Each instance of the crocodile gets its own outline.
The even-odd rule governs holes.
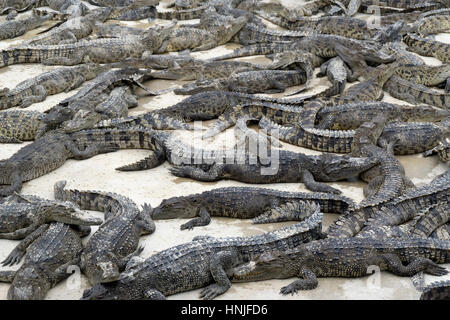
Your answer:
[[[394,97],[408,102],[413,104],[424,103],[440,108],[448,109],[450,105],[450,93],[444,93],[440,91],[432,89],[418,83],[404,79],[394,74],[389,80],[385,82],[384,86],[384,90]]]
[[[135,21],[153,17],[156,10],[155,6],[155,1],[151,0],[136,0],[129,5],[125,6],[118,7],[114,7],[108,19],[118,20],[131,21]]]
[[[353,158],[345,155],[341,156],[332,154],[310,155],[282,150],[276,152],[277,161],[271,161],[272,154],[270,154],[268,159],[258,158],[255,164],[251,163],[251,159],[245,159],[245,163],[222,163],[216,162],[210,165],[206,165],[200,166],[183,164],[182,166],[173,166],[169,171],[174,175],[180,177],[188,177],[200,181],[210,182],[225,179],[229,179],[249,183],[286,183],[303,182],[308,190],[319,192],[327,192],[340,194],[340,191],[319,181],[329,182],[343,180],[348,178],[357,176],[361,173],[378,164],[378,159],[372,158]]]
[[[64,121],[61,125],[62,130],[65,132],[73,132],[85,129],[93,128],[97,123],[103,120],[122,117],[126,117],[128,114],[128,109],[131,108],[137,107],[138,103],[136,96],[132,94],[131,89],[127,86],[121,86],[113,89],[106,100],[95,106],[95,109],[84,112],[85,110],[78,111],[71,120]]]
[[[331,225],[327,231],[328,237],[334,238],[339,237],[352,237],[361,231],[361,230],[369,220],[378,221],[377,225],[385,225],[396,226],[412,219],[419,212],[425,208],[437,203],[447,200],[450,190],[448,172],[437,177],[430,183],[420,187],[413,188],[408,190],[401,196],[388,201],[376,203],[366,206],[360,206],[342,215]]]
[[[403,79],[427,86],[436,86],[447,81],[448,78],[450,78],[450,65],[449,63],[437,66],[419,65],[414,65],[400,66],[395,70],[395,74]]]
[[[0,24],[0,40],[10,39],[22,36],[29,31],[37,28],[47,21],[53,18],[53,15],[49,13],[49,14],[42,16],[34,15],[34,14],[28,17],[23,19],[11,20]]]
[[[86,40],[82,40],[72,44],[68,44],[44,46],[27,46],[2,50],[0,54],[1,58],[0,66],[3,67],[13,64],[24,63],[42,63],[46,65],[75,65],[85,62],[104,63],[108,63],[120,61],[128,57],[141,57],[146,52],[150,54],[158,49],[174,27],[174,24],[164,27],[160,27],[149,29],[140,37],[113,38]]]
[[[440,60],[444,63],[450,62],[450,44],[444,43],[437,41],[425,38],[421,38],[418,36],[411,33],[408,33],[403,36],[404,43],[408,46],[408,50],[424,56],[434,57]]]
[[[103,221],[97,218],[91,217],[87,214],[71,203],[59,201],[49,200],[33,196],[21,195],[11,195],[4,204],[0,204],[1,215],[0,216],[0,239],[10,239],[15,240],[24,238],[43,225],[52,222],[60,222],[70,224],[87,226],[92,225],[100,225]]]
[[[60,181],[55,184],[55,198],[62,200],[73,202],[85,210],[94,210],[108,212],[105,216],[105,221],[93,235],[89,238],[81,255],[80,264],[81,270],[88,278],[91,285],[102,283],[115,281],[119,279],[120,273],[125,267],[128,261],[134,256],[142,252],[143,247],[139,247],[139,239],[141,235],[147,235],[155,232],[155,225],[150,216],[151,208],[149,205],[144,205],[143,210],[139,210],[137,206],[131,199],[114,193],[97,191],[89,191],[71,190],[65,189],[66,181]]]
[[[321,222],[323,214],[319,212],[319,206],[315,204],[303,203],[298,208],[302,211],[310,212],[309,217],[300,223],[274,231],[250,237],[240,237],[218,238],[207,236],[198,237],[189,242],[158,252],[142,262],[136,259],[129,262],[119,281],[108,283],[98,284],[92,288],[85,290],[82,299],[87,300],[110,299],[163,299],[169,295],[205,287],[199,296],[204,299],[212,299],[224,293],[230,288],[229,273],[233,267],[239,265],[268,250],[273,250],[277,248],[292,248],[302,243],[321,237]],[[193,268],[185,268],[191,264],[196,266]]]
[[[380,271],[388,271],[398,276],[409,277],[421,272],[437,276],[441,276],[449,273],[445,268],[437,265],[450,262],[450,242],[446,241],[426,239],[389,239],[385,240],[371,239],[358,239],[330,239],[318,240],[300,245],[293,249],[280,250],[263,254],[250,263],[234,269],[231,282],[242,282],[275,279],[281,279],[290,278],[295,276],[301,278],[280,289],[281,294],[293,294],[301,290],[311,290],[317,288],[318,284],[317,277],[363,277],[374,273],[374,266],[378,267]]]
[[[227,78],[222,78],[210,80],[198,80],[192,83],[185,84],[182,88],[173,89],[175,94],[193,94],[204,91],[213,90],[219,90],[249,93],[277,93],[284,92],[286,87],[299,85],[306,83],[306,74],[304,70],[287,71],[281,70],[259,70],[255,71],[250,71],[234,74]]]
[[[128,94],[128,96],[116,97],[115,94],[111,97],[110,96],[114,88],[132,84],[139,84],[139,80],[143,77],[146,72],[132,67],[123,68],[105,71],[71,97],[65,99],[50,109],[46,110],[41,120],[43,124],[38,130],[37,136],[40,136],[47,131],[56,128],[65,124],[68,130],[70,127],[77,128],[92,125],[96,122],[101,120],[100,112],[96,111],[97,106],[101,109],[111,103],[120,102],[132,106],[136,101],[131,97],[131,93],[125,89],[124,94]],[[89,119],[89,115],[93,114],[93,118]],[[72,120],[75,120],[70,123],[65,123]]]
[[[424,288],[423,287],[423,292],[420,297],[420,300],[449,300],[450,298],[450,281],[448,280],[446,281],[437,281],[432,283]]]
[[[68,134],[58,131],[51,131],[39,138],[32,143],[25,146],[18,151],[9,158],[0,161],[0,185],[9,185],[0,189],[0,195],[4,197],[21,190],[23,182],[31,180],[48,173],[63,165],[67,159],[71,158],[80,159],[86,159],[98,154],[117,150],[117,146],[110,144],[101,146],[93,144],[82,150],[76,147],[72,137]]]
[[[418,105],[414,106],[404,105],[400,105],[379,101],[372,102],[358,102],[347,104],[328,106],[320,108],[316,114],[315,122],[315,126],[320,129],[339,130],[357,129],[363,123],[369,121],[379,114],[382,113],[386,115],[387,121],[418,122],[435,122],[440,121],[446,118],[450,115],[450,111],[433,107],[428,105]]]
[[[155,220],[181,218],[195,218],[180,226],[180,230],[191,229],[195,227],[208,225],[212,216],[245,219],[252,219],[252,223],[265,223],[278,222],[292,220],[302,220],[306,218],[305,213],[296,211],[299,202],[307,201],[314,202],[320,205],[321,212],[328,213],[342,213],[354,204],[353,201],[345,197],[337,195],[320,193],[312,193],[286,192],[270,189],[247,187],[230,187],[228,188],[220,188],[186,196],[174,197],[163,200],[158,207],[152,209],[152,218]]]
[[[435,147],[433,149],[429,150],[424,153],[424,156],[429,156],[435,153],[437,153],[441,161],[445,162],[450,161],[450,143],[447,141],[446,140],[439,142],[439,144]]]
[[[48,29],[32,39],[24,42],[21,46],[31,46],[35,45],[46,46],[73,43],[77,42],[77,41],[87,37],[92,33],[94,24],[95,22],[104,21],[107,19],[111,11],[111,8],[97,8],[90,11],[85,16],[72,17],[63,23]]]
[[[161,53],[190,49],[193,51],[199,51],[211,49],[218,46],[226,43],[247,23],[248,17],[242,16],[235,18],[231,16],[227,16],[220,25],[214,25],[210,26],[206,25],[200,28],[186,27],[181,27],[173,29],[168,37],[164,39],[161,46],[154,52]]]
[[[301,124],[290,124],[280,125],[264,116],[259,122],[259,126],[269,132],[275,131],[279,140],[287,142],[291,144],[323,152],[346,153],[352,152],[352,146],[355,135],[355,130],[333,130],[310,128]],[[393,146],[393,151],[395,155],[403,155],[418,154],[434,148],[442,138],[449,134],[449,125],[448,121],[441,124],[437,123],[393,122],[386,125],[377,140],[377,145],[383,148],[387,147],[392,142],[396,142]]]
[[[48,291],[62,281],[70,276],[73,266],[79,265],[80,255],[83,248],[81,237],[90,233],[90,227],[81,227],[68,225],[60,222],[54,222],[42,226],[22,241],[13,251],[8,258],[11,262],[18,262],[24,255],[24,262],[17,271],[0,271],[0,281],[12,283],[6,296],[10,300],[40,300],[44,299]]]
[[[37,131],[40,125],[41,125],[40,118],[42,114],[36,111],[12,110],[10,111],[0,112],[0,143],[20,143],[23,141],[34,140]]]
[[[76,66],[68,67],[61,67],[41,74],[33,78],[28,79],[18,84],[15,88],[10,90],[0,97],[0,110],[6,109],[14,107],[26,108],[35,103],[44,101],[48,95],[52,95],[73,90],[81,86],[86,81],[93,79],[99,74],[108,69],[108,66],[91,63]]]

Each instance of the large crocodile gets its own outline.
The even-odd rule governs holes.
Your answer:
[[[42,225],[54,221],[70,224],[87,226],[92,225],[100,225],[103,220],[91,217],[71,203],[59,201],[49,200],[33,196],[19,195],[13,195],[0,205],[0,238],[5,239],[11,239],[15,240],[24,238],[36,230]]]
[[[84,210],[96,210],[106,212],[105,221],[99,228],[90,238],[86,244],[81,256],[80,266],[83,272],[88,278],[92,285],[99,283],[115,281],[119,279],[120,273],[131,258],[142,251],[142,247],[138,247],[140,235],[152,234],[155,230],[155,225],[150,216],[151,207],[145,205],[142,211],[138,209],[137,205],[129,198],[113,193],[97,191],[84,191],[64,189],[66,182],[62,181],[55,183],[55,198],[61,200],[74,202]]]
[[[80,237],[90,233],[90,228],[72,226],[58,222],[43,225],[20,243],[13,251],[9,257],[11,261],[18,261],[25,255],[24,262],[17,271],[0,271],[0,281],[12,283],[8,291],[7,298],[11,300],[40,300],[44,299],[48,291],[70,275],[75,269],[70,269],[79,264],[80,256],[83,246]]]
[[[306,220],[294,225],[271,232],[251,237],[216,238],[207,236],[195,237],[192,242],[182,244],[159,252],[140,263],[131,260],[119,281],[109,283],[99,284],[85,291],[82,299],[88,300],[101,299],[165,299],[165,296],[205,287],[202,291],[200,296],[204,299],[212,299],[226,292],[231,286],[229,276],[232,268],[245,262],[268,250],[273,250],[277,248],[291,248],[320,237],[322,216],[317,205],[305,203],[301,206],[301,210],[311,212]],[[186,267],[190,265],[194,267]]]
[[[108,63],[120,61],[128,57],[141,57],[146,52],[150,54],[158,49],[174,27],[174,23],[168,26],[149,29],[140,37],[112,38],[85,40],[80,41],[73,44],[67,44],[44,46],[39,45],[35,46],[27,46],[2,50],[0,66],[3,67],[13,64],[24,63],[42,63],[48,65],[75,65],[85,62],[104,63]]]
[[[406,277],[412,276],[422,271],[431,275],[442,276],[449,272],[437,264],[450,263],[450,242],[446,241],[426,239],[390,239],[386,240],[368,239],[325,239],[302,244],[293,249],[275,251],[264,254],[251,263],[235,269],[232,278],[232,282],[242,282],[273,279],[283,279],[293,277],[301,278],[280,289],[280,294],[293,294],[301,290],[311,290],[318,286],[318,277],[363,277],[374,273],[375,265],[382,271],[386,270],[396,275]]]
[[[85,81],[93,79],[100,73],[105,71],[109,67],[91,63],[70,67],[61,67],[41,74],[33,78],[24,81],[18,84],[15,88],[10,90],[0,97],[0,110],[15,107],[25,108],[34,103],[44,101],[48,95],[52,95],[63,92],[67,92],[77,88],[82,85]]]
[[[180,226],[181,230],[195,228],[193,227],[208,225],[212,216],[245,219],[252,219],[252,223],[266,223],[293,220],[300,220],[306,219],[305,212],[297,211],[303,201],[315,202],[321,206],[321,212],[328,213],[342,213],[355,204],[348,198],[338,195],[319,193],[301,193],[285,192],[271,189],[248,187],[230,187],[215,189],[201,193],[164,199],[157,208],[152,209],[152,216],[153,220],[180,218],[195,218]]]

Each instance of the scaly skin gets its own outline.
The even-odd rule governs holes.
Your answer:
[[[328,96],[333,96],[339,94],[343,92],[347,82],[347,78],[349,73],[348,69],[343,61],[340,57],[334,57],[321,65],[319,75],[326,75],[332,84],[330,88],[324,91],[321,95]]]
[[[43,225],[52,222],[60,222],[70,224],[87,226],[92,225],[100,225],[103,220],[88,216],[88,213],[82,211],[71,203],[44,199],[33,196],[12,195],[0,207],[2,213],[0,216],[0,238],[16,240],[24,238]]]
[[[150,216],[151,207],[145,205],[142,211],[138,209],[137,205],[129,198],[113,193],[97,191],[88,191],[70,190],[64,189],[66,182],[62,181],[55,183],[55,197],[60,200],[70,201],[73,202],[85,210],[91,210],[104,211],[106,214],[105,221],[87,242],[81,256],[80,266],[83,272],[88,278],[91,285],[102,283],[115,281],[119,279],[120,273],[128,262],[134,255],[138,255],[143,249],[138,247],[140,235],[152,234],[155,230],[155,225]]]
[[[350,153],[355,134],[354,130],[332,130],[311,128],[298,124],[279,125],[271,120],[264,117],[259,123],[260,127],[270,132],[277,129],[277,138],[288,143],[318,151],[340,153]],[[391,142],[395,142],[393,150],[395,155],[408,155],[421,153],[434,148],[444,136],[448,135],[448,122],[442,125],[431,123],[414,123],[394,122],[386,125],[376,143],[381,147],[387,147]]]
[[[181,51],[187,49],[191,49],[195,51],[207,50],[226,43],[247,23],[249,17],[242,16],[235,18],[231,16],[227,16],[227,19],[223,21],[220,25],[202,25],[198,28],[186,27],[182,27],[174,29],[168,38],[164,40],[162,44],[156,52],[161,53],[176,51]]]
[[[135,21],[139,20],[153,17],[153,16],[156,11],[155,5],[146,0],[136,0],[128,6],[120,7],[114,7],[108,19],[131,21]]]
[[[283,183],[303,182],[309,190],[319,192],[328,192],[340,194],[340,191],[325,184],[316,181],[337,181],[357,176],[361,173],[378,164],[378,159],[372,158],[354,158],[329,154],[313,156],[282,150],[278,150],[278,156],[277,167],[272,170],[266,165],[268,172],[263,171],[264,166],[259,162],[252,164],[247,161],[243,164],[237,163],[214,163],[206,166],[205,171],[201,166],[189,165],[185,161],[183,166],[174,167],[170,169],[171,174],[181,177],[187,177],[201,181],[217,181],[221,179],[230,179],[248,183]],[[260,159],[270,163],[270,155],[267,159]],[[207,162],[195,162],[198,163],[209,163]],[[272,163],[268,165],[276,165]]]
[[[450,298],[450,282],[449,280],[447,281],[442,281],[434,282],[424,288],[423,287],[423,292],[420,298],[420,300],[449,300]]]
[[[149,29],[143,36],[136,37],[105,39],[83,40],[73,44],[69,44],[45,46],[28,46],[2,50],[0,66],[4,66],[21,63],[41,63],[49,65],[75,65],[83,62],[106,63],[121,61],[128,57],[140,58],[145,51],[151,53],[161,46],[161,44],[170,33],[174,25],[167,27]]]
[[[83,110],[77,112],[72,119],[65,121],[61,124],[61,128],[66,132],[73,132],[85,129],[93,128],[98,122],[109,119],[124,117],[128,116],[128,109],[131,108],[136,107],[138,104],[137,98],[131,93],[131,89],[127,86],[121,86],[113,89],[110,93],[107,99],[95,106],[94,110]]]
[[[0,112],[0,143],[20,143],[23,141],[34,140],[37,130],[41,124],[40,118],[42,114],[36,111],[10,110],[12,111]]]
[[[86,0],[91,4],[96,6],[107,7],[123,7],[131,5],[134,1],[135,0]]]
[[[12,283],[8,291],[7,298],[10,300],[40,300],[44,299],[48,291],[60,282],[70,276],[73,271],[69,267],[79,265],[80,256],[83,246],[80,237],[90,233],[90,228],[78,228],[62,223],[57,222],[43,225],[20,243],[7,258],[12,264],[18,262],[24,255],[24,262],[17,271],[0,271],[0,281]]]
[[[64,164],[66,160],[70,158],[83,159],[89,158],[100,153],[116,151],[116,147],[111,144],[101,146],[95,145],[91,145],[84,150],[77,148],[71,136],[62,132],[54,131],[48,133],[34,142],[22,148],[8,159],[0,161],[0,185],[10,185],[7,187],[3,187],[0,191],[0,196],[7,196],[20,191],[23,182],[29,181],[52,171]]]
[[[438,228],[444,225],[449,222],[450,218],[450,212],[448,209],[450,201],[443,201],[433,205],[419,213],[417,217],[414,218],[414,224],[413,222],[411,233],[416,236],[424,238],[428,237]]]
[[[403,79],[427,86],[435,86],[440,84],[446,81],[450,76],[450,64],[445,64],[437,66],[429,66],[425,65],[415,66],[407,65],[409,66],[401,66],[396,69],[395,74]]]
[[[357,129],[363,123],[369,121],[379,114],[382,113],[386,115],[388,121],[417,122],[436,122],[444,119],[450,115],[450,111],[436,108],[426,105],[419,105],[415,106],[391,104],[386,102],[377,101],[375,102],[357,102],[349,104],[336,105],[319,109],[316,115],[315,121],[316,127],[320,129],[339,130]]]
[[[408,50],[412,51],[418,54],[425,56],[434,57],[440,60],[444,63],[450,62],[450,44],[443,43],[438,41],[417,37],[419,36],[409,33],[403,36],[403,40],[408,47]]]
[[[312,290],[318,286],[318,277],[342,277],[353,278],[366,276],[374,272],[373,266],[378,266],[381,271],[388,271],[396,275],[404,277],[410,277],[422,271],[429,274],[439,276],[447,274],[447,270],[437,265],[450,262],[450,242],[425,239],[398,239],[393,240],[361,239],[324,239],[300,245],[294,249],[281,250],[273,252],[269,252],[255,260],[255,264],[249,264],[240,268],[235,268],[232,278],[232,282],[242,282],[273,279],[283,279],[295,276],[301,278],[280,290],[280,294],[293,294],[300,290]]]
[[[247,23],[235,36],[232,41],[238,43],[242,45],[247,45],[257,43],[267,43],[278,42],[295,41],[303,37],[316,34],[318,33],[312,30],[291,31],[287,30],[276,30],[270,29],[266,27],[262,27],[251,23]]]
[[[165,296],[205,287],[201,293],[201,299],[212,299],[221,294],[225,293],[230,287],[229,275],[232,268],[248,261],[268,250],[273,250],[277,248],[292,248],[302,243],[307,242],[320,237],[322,216],[317,205],[303,203],[299,209],[309,212],[309,217],[303,222],[275,231],[251,237],[216,238],[207,236],[196,237],[192,242],[179,245],[159,252],[140,263],[136,261],[131,261],[122,275],[119,281],[106,284],[100,284],[83,292],[83,300],[104,299],[165,299]]]
[[[94,23],[100,21],[105,21],[111,12],[111,8],[98,8],[92,10],[84,16],[80,16],[71,18],[60,25],[54,28],[53,27],[43,34],[23,43],[22,46],[29,46],[38,45],[43,46],[56,45],[66,43],[74,43],[89,36],[93,30]]]
[[[434,4],[433,1],[425,1],[425,2],[421,0],[382,0],[375,3],[373,0],[362,0],[365,5],[371,4],[375,4],[379,6],[389,7],[403,9],[418,9],[425,6],[425,7],[431,4]],[[445,0],[443,1],[436,1],[435,2],[443,5],[447,2]]]
[[[305,217],[304,212],[296,212],[295,210],[299,202],[306,201],[314,202],[320,205],[322,212],[342,213],[353,205],[353,201],[345,197],[330,194],[318,193],[299,193],[285,192],[263,188],[241,187],[231,187],[229,188],[220,188],[191,195],[164,199],[159,206],[153,209],[151,217],[155,220],[163,219],[186,218],[195,218],[181,226],[181,230],[208,225],[212,216],[217,217],[227,217],[243,219],[252,219],[252,223],[266,223],[293,220],[297,220],[302,221]]]
[[[186,84],[182,88],[173,90],[175,94],[192,94],[204,91],[213,90],[219,90],[249,93],[269,93],[284,92],[286,87],[298,85],[302,84],[306,82],[306,75],[303,70],[295,71],[267,70],[263,70],[259,71],[251,71],[238,73],[226,78],[211,80],[199,80],[193,83]]]
[[[41,74],[33,78],[24,81],[18,84],[15,88],[10,90],[4,95],[0,97],[0,110],[15,107],[27,108],[34,103],[44,101],[48,95],[52,95],[63,92],[67,92],[77,88],[85,82],[94,78],[100,73],[105,71],[109,67],[91,63],[70,67],[62,67]]]
[[[394,75],[384,84],[384,90],[394,97],[408,102],[413,104],[424,103],[440,108],[449,109],[450,103],[450,93],[443,93],[439,91],[431,89],[423,85],[415,83],[414,81],[409,81],[401,78],[398,76]]]
[[[363,207],[359,207],[339,217],[329,228],[327,232],[328,236],[333,238],[340,237],[352,237],[358,233],[364,226],[369,219],[380,222],[376,225],[387,226],[396,226],[411,220],[417,213],[425,208],[437,203],[447,200],[450,190],[449,178],[448,173],[438,177],[429,184],[409,190],[399,197],[389,201],[374,204]]]
[[[0,24],[0,40],[10,39],[15,38],[21,36],[27,32],[31,30],[35,29],[53,17],[50,13],[49,15],[41,16],[33,15],[27,18],[19,20],[13,20],[4,22]]]
[[[243,47],[235,50],[231,53],[214,58],[214,61],[246,56],[268,54],[282,52],[290,50],[303,50],[323,58],[331,58],[337,55],[335,48],[336,43],[337,43],[351,51],[360,53],[366,60],[381,63],[386,63],[395,60],[392,56],[388,54],[381,44],[360,40],[352,39],[340,36],[320,34],[304,38],[294,42],[268,43],[256,44]]]
[[[428,16],[421,19],[414,24],[413,30],[423,36],[429,35],[430,34],[434,34],[448,32],[450,29],[450,17],[447,13],[447,15],[440,15]]]

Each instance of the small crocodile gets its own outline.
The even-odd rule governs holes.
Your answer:
[[[89,36],[93,30],[94,23],[100,21],[105,21],[108,17],[111,11],[109,8],[97,8],[90,11],[85,16],[72,17],[63,23],[46,30],[39,35],[28,41],[26,41],[20,46],[31,46],[36,45],[43,46],[56,45],[68,43],[74,43]]]
[[[41,124],[40,119],[42,115],[40,112],[34,111],[15,110],[0,112],[0,143],[20,143],[23,141],[34,140],[37,130]]]
[[[241,267],[235,268],[232,278],[232,282],[242,282],[273,279],[283,279],[295,276],[301,278],[280,289],[280,294],[293,294],[301,290],[314,290],[318,285],[317,277],[363,277],[374,273],[373,267],[377,266],[381,271],[385,270],[402,277],[410,277],[422,271],[431,275],[440,276],[449,273],[445,268],[437,265],[450,262],[450,242],[430,239],[389,239],[385,240],[369,239],[323,239],[300,245],[293,249],[281,250],[264,254],[250,263]]]
[[[440,281],[434,282],[424,288],[423,287],[423,292],[420,297],[420,300],[449,300],[450,298],[450,281],[448,280],[446,281]]]
[[[268,165],[261,162],[270,162],[271,154],[268,159],[259,159],[256,164],[251,164],[250,160],[245,163],[216,163],[209,165],[203,165],[207,168],[191,165],[175,166],[168,170],[176,176],[183,177],[188,177],[196,180],[209,182],[224,179],[230,179],[248,183],[286,183],[303,182],[308,190],[319,192],[341,193],[340,191],[325,184],[317,181],[324,181],[329,182],[343,180],[348,178],[357,176],[362,172],[366,171],[377,164],[379,160],[374,158],[353,158],[345,155],[341,156],[330,154],[315,155],[315,156],[281,150],[278,150],[277,161]],[[268,167],[277,165],[275,169]],[[268,172],[264,172],[263,168],[267,168]]]
[[[310,128],[301,124],[295,124],[279,125],[271,120],[264,117],[259,121],[259,126],[269,132],[275,131],[279,140],[287,142],[291,144],[323,152],[346,153],[351,153],[355,134],[355,130],[333,130]],[[394,154],[399,155],[403,155],[418,154],[434,148],[442,138],[449,134],[449,122],[444,122],[441,124],[437,123],[393,122],[386,125],[377,140],[377,145],[384,148],[388,146],[391,142],[395,142],[393,149]]]
[[[151,53],[158,49],[174,27],[174,24],[164,27],[160,27],[149,29],[140,37],[113,38],[86,40],[82,40],[73,44],[68,44],[44,46],[27,46],[2,50],[0,53],[1,58],[0,67],[21,63],[42,63],[48,65],[75,65],[85,62],[104,63],[108,63],[120,61],[128,57],[141,57],[144,52]]]
[[[224,20],[222,24],[210,26],[207,25],[201,28],[185,27],[181,27],[173,29],[168,37],[163,40],[161,46],[156,51],[156,53],[162,53],[176,51],[180,51],[188,49],[192,49],[192,51],[199,51],[211,49],[218,46],[226,43],[247,23],[248,17],[243,16],[236,18],[227,15],[228,20]]]
[[[417,122],[434,122],[442,120],[450,115],[450,111],[433,107],[428,105],[418,105],[414,106],[404,105],[400,105],[379,101],[373,102],[358,102],[347,104],[329,106],[320,108],[316,115],[315,122],[315,126],[320,129],[339,130],[357,129],[363,123],[369,121],[379,114],[382,113],[386,115],[388,121]]]
[[[298,203],[305,201],[315,202],[321,206],[321,212],[330,213],[342,213],[354,204],[352,200],[342,196],[322,193],[295,193],[261,188],[245,187],[230,187],[210,190],[202,193],[164,199],[159,206],[153,209],[151,217],[155,220],[163,219],[186,218],[195,218],[180,226],[181,230],[208,225],[212,216],[237,218],[242,219],[252,219],[252,223],[267,223],[294,220],[300,220],[306,219],[305,212],[298,212]]]
[[[73,226],[58,222],[43,225],[20,243],[9,256],[7,260],[14,262],[18,262],[24,255],[24,262],[17,271],[0,271],[0,281],[13,283],[8,290],[7,297],[10,300],[40,300],[44,299],[48,291],[60,282],[70,276],[70,268],[79,264],[80,255],[83,248],[81,237],[90,233],[90,228]]]
[[[226,292],[231,286],[229,278],[231,269],[267,251],[277,248],[291,248],[320,237],[322,216],[317,205],[313,204],[303,203],[298,210],[309,212],[307,219],[294,225],[274,231],[251,237],[216,238],[208,236],[195,237],[192,242],[185,243],[159,252],[142,262],[132,260],[127,266],[119,281],[108,283],[99,284],[83,293],[82,300],[113,299],[165,299],[165,296],[205,287],[199,296],[204,299],[212,299]]]
[[[450,44],[444,43],[437,41],[425,38],[421,38],[418,36],[411,33],[408,33],[403,36],[404,43],[408,46],[408,50],[412,51],[418,54],[425,56],[434,57],[440,60],[444,63],[450,62]]]
[[[0,239],[10,239],[15,240],[24,238],[36,230],[42,225],[55,221],[70,224],[87,226],[92,225],[100,225],[102,220],[90,216],[71,203],[59,201],[49,200],[33,196],[21,195],[11,195],[3,204],[0,204]]]
[[[394,97],[408,102],[413,104],[424,103],[440,108],[449,109],[450,103],[450,93],[444,93],[440,91],[432,89],[418,83],[404,79],[394,74],[389,80],[385,82],[384,86],[384,90]]]
[[[198,80],[192,83],[185,84],[182,88],[173,89],[175,94],[193,94],[204,91],[213,90],[221,90],[248,93],[277,93],[284,92],[286,87],[299,85],[306,83],[306,73],[302,70],[293,71],[275,70],[260,70],[256,71],[250,71],[234,74],[227,78],[222,78],[211,80]]]
[[[0,161],[0,185],[9,185],[0,189],[0,196],[7,196],[13,193],[21,190],[22,183],[36,178],[54,170],[64,164],[66,160],[70,158],[83,159],[89,158],[100,153],[111,152],[117,150],[116,146],[111,144],[99,146],[94,144],[89,146],[83,150],[78,148],[70,135],[59,131],[52,131],[22,148],[8,159]]]
[[[45,22],[53,18],[53,15],[49,13],[49,14],[42,16],[34,15],[34,14],[29,17],[23,19],[17,20],[6,21],[6,22],[0,24],[0,40],[10,39],[22,36],[27,32],[31,30],[35,29],[42,25]]]
[[[425,208],[446,200],[450,191],[449,176],[448,171],[442,175],[437,177],[430,183],[423,186],[408,190],[401,196],[392,200],[369,205],[364,207],[358,207],[342,215],[331,225],[327,231],[328,237],[352,237],[358,233],[370,219],[380,225],[396,226],[411,220],[419,212]]]
[[[60,181],[55,184],[55,198],[61,200],[73,202],[85,210],[105,211],[105,221],[93,235],[89,239],[81,255],[80,266],[83,272],[88,278],[92,286],[98,283],[110,282],[118,280],[121,272],[129,260],[134,256],[139,254],[143,248],[138,246],[140,236],[153,233],[155,230],[155,225],[150,216],[151,207],[144,204],[143,211],[139,210],[136,204],[129,198],[113,193],[97,191],[86,191],[72,190],[64,189],[67,181]]]
[[[63,92],[68,92],[81,86],[85,81],[93,79],[100,73],[105,71],[109,67],[91,63],[70,67],[61,67],[41,74],[33,78],[24,81],[18,84],[15,88],[10,90],[0,97],[0,110],[15,107],[25,108],[34,103],[44,101],[48,95],[52,95]]]

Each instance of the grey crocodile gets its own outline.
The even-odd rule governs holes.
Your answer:
[[[119,280],[115,282],[99,284],[84,292],[82,299],[86,300],[105,299],[165,299],[165,296],[205,287],[202,291],[200,297],[204,299],[212,299],[226,292],[231,286],[229,276],[232,268],[243,263],[264,252],[276,248],[291,248],[320,237],[322,216],[317,205],[304,203],[298,210],[310,212],[309,217],[303,222],[275,231],[251,237],[216,238],[207,236],[194,238],[192,242],[182,244],[159,252],[140,263],[135,260],[130,262]],[[186,267],[191,264],[196,266],[192,268]]]
[[[291,220],[302,220],[306,218],[305,213],[297,211],[299,202],[307,201],[314,202],[320,205],[321,212],[328,213],[342,213],[350,207],[354,205],[353,201],[345,197],[337,195],[320,193],[300,193],[284,192],[271,189],[248,187],[231,187],[227,188],[220,188],[205,192],[186,196],[174,197],[163,200],[160,205],[152,210],[152,216],[153,220],[180,218],[195,218],[180,226],[181,230],[208,225],[212,216],[237,218],[242,219],[252,219],[252,223],[264,223],[277,222]]]

